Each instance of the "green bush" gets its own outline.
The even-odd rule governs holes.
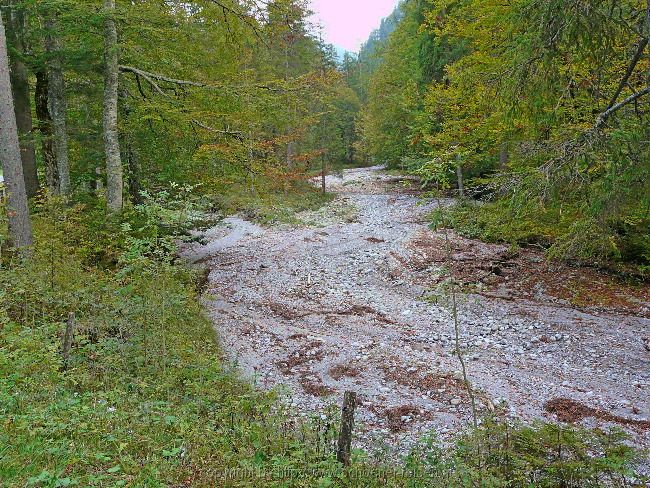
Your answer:
[[[642,458],[639,453],[625,444],[625,435],[618,431],[604,432],[540,423],[528,426],[519,424],[512,425],[487,421],[484,425],[461,436],[453,448],[443,449],[438,442],[430,442],[423,445],[410,456],[408,465],[416,472],[428,473],[438,486],[471,487],[475,486],[520,488],[529,487],[543,488],[568,487],[616,487],[630,486],[635,477],[632,466]]]

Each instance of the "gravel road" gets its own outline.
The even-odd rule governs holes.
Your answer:
[[[346,170],[341,177],[327,177],[328,188],[339,196],[321,210],[297,215],[304,225],[263,228],[237,218],[229,218],[203,235],[208,245],[194,245],[183,251],[190,260],[202,260],[211,269],[206,303],[226,353],[263,388],[283,387],[290,407],[303,414],[325,412],[327,406],[341,401],[344,390],[355,390],[360,396],[357,444],[366,448],[406,448],[415,438],[432,429],[446,439],[471,421],[469,402],[454,351],[454,330],[446,293],[437,287],[445,279],[444,238],[427,227],[426,217],[437,204],[419,199],[407,180],[386,174],[379,168]],[[633,422],[626,426],[638,446],[650,446],[647,421],[650,417],[650,354],[642,341],[650,335],[648,289],[639,291],[632,301],[636,310],[580,307],[550,294],[543,282],[524,284],[517,281],[525,268],[534,277],[536,267],[546,266],[538,253],[522,254],[516,268],[505,258],[510,249],[457,237],[451,233],[457,272],[486,271],[459,301],[462,342],[480,411],[523,419],[556,418],[545,406],[549,400],[564,398],[609,415]],[[607,422],[586,416],[582,425],[603,425]]]

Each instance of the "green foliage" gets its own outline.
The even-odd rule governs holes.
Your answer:
[[[569,0],[542,2],[522,0],[506,3],[490,0],[453,1],[449,0],[407,0],[399,7],[405,15],[383,45],[380,64],[367,83],[369,94],[362,121],[365,149],[379,161],[404,168],[420,176],[427,185],[453,186],[457,166],[462,170],[469,193],[487,204],[457,209],[454,221],[464,233],[486,239],[542,244],[553,258],[594,263],[630,263],[642,272],[649,265],[648,229],[650,225],[650,155],[647,148],[648,96],[638,96],[634,103],[615,104],[635,92],[640,95],[647,84],[647,60],[632,62],[640,46],[639,33],[648,31],[644,2],[624,1],[611,8],[599,1],[576,2]],[[614,105],[618,109],[604,118],[598,116]]]
[[[417,454],[415,465],[419,462],[424,470],[435,473],[434,479],[438,479],[439,486],[540,487],[578,486],[582,487],[625,486],[634,475],[630,468],[638,454],[624,444],[624,435],[616,432],[607,433],[568,428],[547,424],[536,424],[531,426],[511,425],[488,421],[485,425],[461,437],[457,442],[454,449],[444,450],[435,443],[425,444]]]
[[[315,210],[333,199],[333,194],[324,194],[309,184],[305,183],[298,183],[287,192],[269,183],[254,188],[242,186],[234,186],[212,198],[213,204],[223,215],[237,214],[262,224],[287,223],[298,223],[295,214],[305,210]]]

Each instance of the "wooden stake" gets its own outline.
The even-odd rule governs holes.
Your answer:
[[[322,166],[321,179],[322,193],[325,194],[326,192],[326,163],[325,158],[326,157],[322,156]]]
[[[66,324],[66,328],[64,337],[62,353],[63,359],[63,371],[67,370],[72,343],[74,331],[75,321],[75,313],[70,311]]]
[[[341,427],[339,435],[338,443],[337,460],[346,466],[350,466],[350,457],[351,445],[354,423],[354,414],[356,406],[356,401],[357,397],[356,392],[346,391],[344,395],[344,400],[342,410]]]

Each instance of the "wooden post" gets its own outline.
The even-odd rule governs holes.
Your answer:
[[[322,189],[322,193],[325,194],[326,192],[326,161],[324,156],[320,156],[322,157],[322,170],[321,177]]]
[[[459,156],[457,164],[456,169],[458,184],[459,197],[464,199],[465,195],[465,190],[463,173],[462,168],[462,164]]]
[[[350,457],[351,445],[354,423],[354,414],[356,406],[356,400],[357,396],[355,392],[346,391],[344,395],[344,400],[342,410],[341,427],[339,435],[338,443],[337,460],[346,466],[350,466]]]
[[[72,343],[74,331],[75,321],[75,312],[70,312],[66,324],[66,328],[64,338],[62,351],[63,361],[63,371],[67,370]]]

